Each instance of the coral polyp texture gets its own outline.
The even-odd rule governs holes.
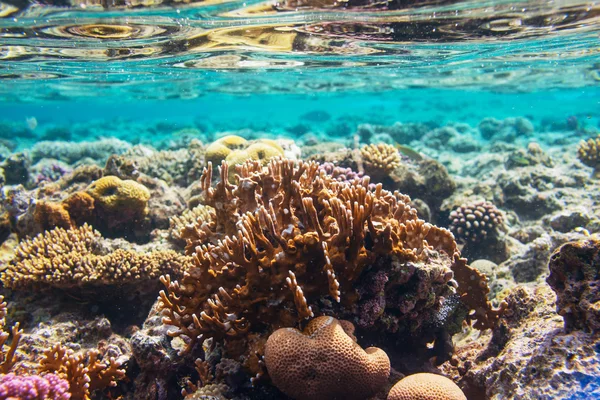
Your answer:
[[[360,400],[374,395],[386,384],[390,373],[390,362],[386,353],[379,348],[371,347],[363,350],[356,342],[356,338],[353,336],[354,326],[347,321],[339,321],[332,317],[322,316],[311,320],[303,331],[292,328],[278,329],[269,336],[265,346],[265,363],[271,379],[277,388],[292,398],[299,400],[325,400],[335,398]]]
[[[553,253],[550,259],[549,266],[550,274],[547,278],[547,282],[557,294],[556,307],[558,314],[563,317],[566,331],[581,330],[589,332],[600,332],[600,240],[587,240],[583,241],[566,243]]]
[[[360,150],[363,166],[366,174],[370,176],[375,180],[381,179],[391,174],[395,169],[401,165],[401,157],[397,149],[392,145],[381,143],[379,144],[371,144],[363,146]]]
[[[34,375],[32,376],[23,376],[12,373],[0,376],[0,399],[37,400],[68,400],[72,398],[69,392],[69,383],[63,379],[54,374],[48,374],[41,376]]]
[[[267,139],[259,139],[255,141],[249,141],[237,135],[229,135],[221,138],[212,143],[206,148],[205,159],[207,163],[210,162],[214,165],[219,165],[222,161],[226,161],[231,166],[242,164],[248,160],[259,160],[265,163],[273,157],[284,156],[284,149],[275,141]],[[232,168],[229,178],[232,179],[234,170]]]
[[[461,205],[450,213],[450,229],[458,241],[463,242],[481,242],[487,239],[492,239],[497,237],[499,231],[504,229],[504,220],[503,213],[492,203],[485,201],[478,201]]]
[[[120,249],[113,252],[102,251],[101,234],[86,224],[81,227],[72,229],[57,228],[21,242],[15,251],[15,256],[8,264],[0,278],[6,288],[20,288],[42,284],[60,288],[78,287],[85,285],[97,285],[120,284],[151,280],[167,272],[180,274],[188,262],[187,257],[180,255],[173,251],[158,251],[142,254],[130,250]]]
[[[390,391],[387,398],[389,400],[466,400],[467,398],[460,388],[450,379],[440,375],[429,373],[417,373],[406,377],[397,382]]]
[[[492,326],[497,316],[486,299],[486,278],[468,266],[460,256],[451,233],[418,219],[408,197],[383,190],[380,184],[370,190],[368,177],[350,182],[340,182],[319,170],[319,164],[273,159],[265,168],[259,161],[250,161],[238,167],[239,185],[228,182],[229,166],[225,163],[221,166],[219,183],[212,187],[212,169],[210,164],[201,179],[206,204],[215,209],[215,220],[209,229],[202,229],[206,235],[205,244],[187,247],[188,254],[193,256],[194,264],[179,281],[165,275],[161,278],[167,289],[160,294],[165,324],[173,326],[169,335],[185,339],[188,351],[197,343],[212,338],[218,341],[244,339],[251,333],[266,334],[279,327],[293,326],[307,318],[321,315],[327,310],[356,318],[352,310],[365,313],[364,328],[394,332],[402,330],[415,332],[442,307],[445,297],[455,293],[453,275],[458,277],[458,293],[471,313],[466,319],[481,328]]]
[[[170,219],[170,233],[173,240],[184,244],[187,243],[191,247],[195,249],[196,245],[204,243],[212,232],[212,228],[215,217],[215,211],[211,206],[199,205],[192,209],[184,211],[181,216],[175,216]]]
[[[600,136],[595,138],[591,138],[586,141],[581,141],[578,148],[578,157],[581,162],[586,165],[594,169],[594,174],[596,177],[600,177]]]

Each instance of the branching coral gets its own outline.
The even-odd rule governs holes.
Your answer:
[[[594,169],[594,174],[596,177],[600,177],[600,136],[595,138],[591,138],[586,141],[581,141],[579,145],[578,152],[578,157],[581,162],[586,165]]]
[[[199,205],[192,209],[184,211],[181,216],[176,216],[170,219],[170,234],[172,239],[177,242],[189,243],[187,244],[192,249],[208,240],[208,236],[212,233],[213,222],[215,218],[215,213],[213,208],[209,206]]]
[[[403,308],[389,304],[401,321],[417,320],[421,312],[438,307],[444,296],[452,292],[450,267],[466,279],[458,294],[472,300],[467,305],[476,305],[468,319],[483,328],[494,324],[493,312],[485,298],[486,280],[461,259],[451,233],[418,219],[408,197],[383,190],[380,184],[370,191],[368,177],[350,182],[340,182],[319,170],[319,164],[274,159],[264,169],[260,162],[248,162],[238,168],[238,186],[228,182],[229,169],[227,163],[222,164],[220,181],[215,187],[211,187],[212,167],[206,170],[201,179],[207,205],[215,209],[215,223],[207,233],[207,242],[200,246],[188,246],[188,253],[194,255],[194,267],[185,273],[182,281],[174,281],[167,275],[160,278],[168,289],[160,293],[165,323],[174,327],[169,335],[187,340],[189,350],[196,343],[212,337],[217,340],[242,338],[250,332],[263,332],[282,326],[293,326],[305,318],[320,314],[324,304],[318,300],[328,296],[342,307],[349,308],[361,299],[355,287],[366,270],[371,268],[392,268],[395,278],[391,284],[393,288],[405,287],[418,293],[420,285],[428,288],[411,302],[402,302]]]
[[[400,154],[394,146],[388,144],[380,143],[379,145],[371,144],[363,146],[360,150],[361,156],[366,174],[370,176],[375,180],[379,180],[388,176],[395,169],[400,166],[401,162]]]
[[[21,288],[39,284],[45,284],[61,288],[78,287],[84,285],[94,285],[121,284],[154,279],[164,273],[173,273],[180,274],[188,262],[187,258],[172,251],[157,251],[146,254],[120,249],[108,254],[100,254],[101,234],[86,224],[79,228],[66,230],[59,228],[41,234],[32,239],[22,241],[15,251],[15,256],[0,277],[6,288]]]
[[[40,362],[40,371],[54,373],[69,382],[69,391],[73,400],[89,400],[92,392],[116,385],[116,381],[120,380],[125,376],[125,372],[114,358],[104,361],[99,359],[100,353],[96,350],[90,350],[83,354],[76,354],[72,351],[58,344],[44,352],[44,356]]]
[[[23,331],[19,329],[19,323],[17,323],[11,328],[12,339],[9,345],[6,344],[11,334],[4,331],[6,322],[7,308],[7,304],[4,300],[4,296],[0,296],[0,372],[6,374],[10,372],[16,361],[16,351]]]
[[[53,374],[48,374],[41,376],[34,375],[30,376],[15,375],[14,373],[4,375],[0,376],[0,399],[27,400],[68,400],[72,398],[69,392],[69,385],[67,381]]]
[[[371,347],[363,350],[356,342],[353,325],[347,321],[339,321],[331,317],[322,316],[311,320],[303,332],[293,328],[281,328],[269,336],[265,348],[265,362],[270,376],[276,387],[291,397],[298,400],[307,399],[313,400],[338,398],[343,399],[363,399],[371,397],[386,384],[390,373],[390,361],[386,353],[379,348]]]

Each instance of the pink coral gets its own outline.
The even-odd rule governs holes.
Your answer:
[[[13,373],[0,376],[0,400],[10,399],[29,400],[67,400],[71,398],[69,391],[69,385],[67,381],[53,374],[49,374],[41,376],[18,376]]]

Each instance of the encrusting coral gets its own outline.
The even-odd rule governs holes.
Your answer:
[[[363,146],[360,150],[362,160],[365,173],[370,176],[375,180],[379,180],[391,174],[401,163],[401,157],[397,149],[393,146],[388,144],[380,143],[379,145],[371,144]]]
[[[57,228],[21,242],[15,251],[15,255],[1,275],[0,279],[6,288],[21,288],[39,284],[43,284],[61,288],[79,287],[85,285],[96,285],[121,284],[154,279],[165,273],[173,273],[180,274],[188,262],[188,258],[171,251],[156,251],[144,254],[122,249],[102,255],[100,242],[102,238],[99,233],[86,224],[81,227],[72,229]]]
[[[369,279],[360,279],[364,272],[386,268],[390,301],[382,307],[389,310],[398,325],[414,325],[410,330],[417,331],[423,317],[439,309],[444,297],[453,293],[452,274],[459,279],[458,294],[471,312],[466,319],[479,329],[493,326],[499,314],[486,300],[487,288],[485,276],[470,268],[460,256],[451,233],[418,219],[408,197],[386,191],[379,184],[370,190],[368,177],[350,182],[340,182],[319,170],[319,164],[273,158],[265,168],[257,161],[247,162],[238,168],[238,186],[228,182],[229,168],[225,162],[221,167],[221,179],[215,187],[211,187],[212,169],[210,165],[201,178],[206,204],[215,209],[215,221],[206,232],[206,243],[187,247],[188,253],[194,256],[194,264],[178,282],[167,275],[160,277],[167,289],[160,294],[165,324],[174,326],[169,335],[185,339],[188,351],[197,343],[210,338],[231,343],[237,339],[244,339],[252,333],[267,334],[280,327],[293,326],[306,318],[321,314],[323,310],[338,307],[339,315],[350,314],[352,306],[363,301],[356,286],[369,284]],[[381,325],[392,332],[401,328],[382,321],[370,323],[371,330]],[[399,289],[404,286],[406,294],[401,295]]]
[[[581,141],[579,145],[578,152],[578,157],[581,162],[586,165],[593,168],[595,177],[600,177],[600,136],[595,138],[591,138],[586,141]]]
[[[460,388],[450,379],[440,375],[429,373],[417,373],[406,377],[397,382],[390,391],[386,400],[466,400],[467,398]]]
[[[556,308],[558,314],[564,318],[566,332],[579,329],[589,332],[600,332],[600,240],[590,240],[566,243],[554,252],[550,259],[549,266],[550,274],[546,281],[557,294]]]
[[[334,398],[347,399],[364,399],[374,395],[386,384],[390,373],[390,360],[383,350],[372,347],[363,350],[356,342],[353,325],[347,321],[339,321],[332,317],[322,316],[311,320],[303,332],[293,328],[278,329],[269,336],[265,346],[265,363],[271,379],[277,388],[292,398],[300,400],[325,400]]]

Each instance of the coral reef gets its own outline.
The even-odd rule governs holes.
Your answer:
[[[57,228],[39,235],[32,239],[22,241],[15,251],[15,256],[2,273],[0,278],[4,286],[10,288],[23,288],[42,284],[60,288],[71,288],[86,285],[91,286],[132,283],[155,279],[162,274],[167,273],[181,274],[188,262],[187,258],[172,251],[157,251],[142,255],[129,250],[119,249],[109,254],[102,254],[101,235],[86,224],[79,228],[66,230],[62,228]]]
[[[565,332],[563,328],[563,320],[555,311],[555,294],[548,286],[544,285],[536,288],[516,287],[506,297],[507,307],[494,331],[459,338],[453,358],[443,365],[442,371],[456,382],[469,399],[488,399],[495,400],[519,398],[550,398],[575,399],[596,398],[600,392],[600,363],[598,359],[597,336],[581,331]]]
[[[507,118],[503,120],[499,120],[492,118],[485,118],[480,122],[478,127],[482,137],[487,140],[500,141],[507,143],[513,142],[520,137],[529,135],[534,132],[534,126],[528,119],[521,117],[515,118]]]
[[[450,379],[440,375],[429,373],[419,373],[410,375],[402,379],[393,386],[388,395],[387,400],[467,400],[467,398],[458,386]]]
[[[390,372],[390,362],[388,356],[380,349],[372,347],[363,350],[356,342],[353,325],[346,321],[339,321],[332,317],[322,316],[310,321],[303,332],[293,328],[284,328],[277,330],[270,335],[265,346],[265,362],[269,375],[276,387],[292,398],[300,400],[341,398],[348,399],[365,399],[377,393],[387,382]]]
[[[593,173],[595,177],[600,177],[600,136],[595,138],[591,138],[586,141],[581,141],[579,145],[577,154],[580,161],[584,164],[592,168],[593,168]]]
[[[56,159],[67,163],[72,164],[85,158],[89,158],[100,164],[104,164],[109,156],[115,154],[121,154],[127,151],[131,148],[131,144],[127,142],[113,138],[109,139],[104,139],[92,142],[81,142],[41,141],[36,143],[31,150],[31,157],[34,163],[44,158]]]
[[[550,274],[546,280],[549,285],[557,293],[556,307],[557,313],[564,318],[566,332],[581,330],[589,332],[600,332],[600,240],[586,240],[586,241],[572,242],[563,245],[552,254],[549,264]]]
[[[190,210],[186,210],[179,216],[174,216],[170,221],[170,235],[173,240],[182,244],[188,243],[188,254],[193,248],[206,242],[212,231],[210,227],[215,218],[215,211],[211,206],[199,205]]]
[[[228,183],[228,164],[222,164],[219,184],[212,188],[212,168],[208,168],[202,178],[206,204],[215,208],[215,221],[208,231],[197,226],[207,237],[205,244],[186,247],[194,257],[194,264],[179,281],[167,276],[160,277],[167,289],[160,294],[166,324],[174,326],[169,334],[187,342],[186,351],[209,338],[225,344],[231,352],[253,334],[264,335],[281,326],[294,326],[306,318],[328,312],[359,319],[353,312],[356,306],[364,313],[373,313],[370,305],[385,293],[379,313],[362,326],[374,331],[416,333],[423,329],[426,320],[434,320],[446,297],[453,293],[453,274],[458,284],[457,292],[467,308],[474,311],[465,318],[479,328],[492,327],[497,319],[499,310],[493,310],[486,299],[487,289],[485,276],[467,266],[460,257],[451,233],[418,219],[406,196],[386,191],[379,185],[370,191],[368,178],[342,183],[318,170],[319,164],[276,159],[263,168],[260,162],[248,162],[238,168],[239,186]]]

